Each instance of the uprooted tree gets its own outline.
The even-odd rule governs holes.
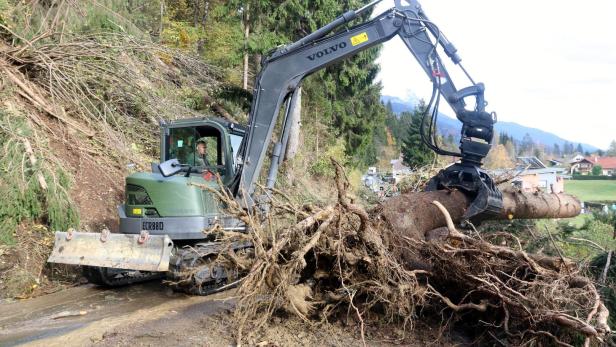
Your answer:
[[[266,216],[247,213],[226,193],[214,191],[232,212],[249,225],[252,230],[250,234],[223,233],[227,241],[249,238],[254,245],[254,256],[247,260],[231,252],[223,253],[218,260],[243,270],[247,275],[240,280],[235,316],[238,342],[253,341],[255,332],[264,326],[275,312],[283,310],[295,314],[305,321],[324,320],[346,314],[356,318],[363,338],[365,324],[375,325],[385,322],[396,322],[405,327],[412,327],[417,318],[430,314],[443,320],[443,325],[470,329],[477,342],[517,344],[532,342],[563,345],[601,343],[610,331],[607,324],[608,312],[591,280],[583,275],[575,264],[565,259],[525,253],[516,236],[505,233],[480,234],[475,231],[462,232],[455,228],[470,201],[459,191],[420,192],[408,193],[391,199],[369,211],[354,203],[347,193],[348,185],[341,167],[336,164],[338,199],[336,204],[325,207],[299,206],[283,193],[274,191],[271,196],[272,208]],[[580,204],[575,198],[562,194],[526,193],[517,191],[504,193],[504,212],[494,218],[551,218],[576,216],[580,211]]]

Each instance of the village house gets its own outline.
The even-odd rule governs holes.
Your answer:
[[[591,173],[593,165],[593,162],[587,158],[581,155],[577,155],[569,161],[569,173],[572,174],[576,173],[584,175],[587,175]]]
[[[592,163],[593,167],[596,166],[601,166],[601,175],[608,176],[616,175],[616,157],[601,157],[593,156],[595,157],[584,158]]]
[[[564,192],[564,175],[567,169],[555,167],[548,167],[536,157],[519,157],[517,163],[517,169],[522,171],[512,180],[512,184],[516,187],[524,191],[535,191],[540,190],[553,193],[560,193]]]
[[[609,176],[616,175],[616,157],[600,157],[596,156],[586,157],[579,155],[577,155],[568,161],[569,167],[568,171],[571,175],[575,173],[583,175],[588,175],[592,174],[592,169],[596,166],[600,166],[601,168],[599,175]]]

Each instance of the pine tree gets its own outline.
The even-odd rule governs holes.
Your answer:
[[[526,133],[522,140],[522,142],[520,148],[520,154],[523,155],[529,155],[533,150],[534,146],[534,142],[532,138],[529,133]]]
[[[504,132],[503,132],[501,133],[500,134],[498,144],[505,145],[512,140],[511,136]]]
[[[517,159],[516,158],[516,151],[515,142],[511,141],[509,141],[504,145],[507,151],[508,156],[513,160]]]
[[[402,145],[402,154],[404,163],[411,168],[414,169],[430,164],[433,160],[435,156],[434,152],[423,143],[421,136],[421,121],[425,111],[425,106],[422,102],[415,110],[412,114],[410,114],[411,121],[407,129],[407,134]]]
[[[391,100],[388,100],[386,105],[386,109],[389,114],[394,114],[393,107]]]
[[[386,133],[375,129],[384,129],[386,120],[386,109],[380,101],[380,85],[374,83],[380,67],[376,63],[379,53],[379,47],[374,47],[316,73],[303,82],[306,98],[306,104],[310,104],[308,111],[319,115],[320,122],[331,126],[331,135],[343,138],[346,144],[346,153],[355,165],[368,165],[377,162],[376,139]],[[268,25],[269,29],[285,37],[287,42],[294,41],[327,24],[337,16],[352,8],[358,8],[368,2],[367,0],[353,0],[341,2],[336,0],[324,0],[320,1],[289,1],[279,2],[272,14]],[[367,20],[371,14],[367,13],[362,16],[362,20]]]
[[[608,156],[616,156],[616,140],[614,140],[611,142],[606,154]]]
[[[578,143],[577,147],[576,148],[576,152],[580,154],[584,153],[583,147],[582,147],[581,143]]]

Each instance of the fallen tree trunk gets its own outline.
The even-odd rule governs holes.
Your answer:
[[[446,226],[446,222],[442,214],[432,201],[438,201],[446,208],[454,222],[460,222],[471,201],[466,195],[459,191],[451,191],[419,192],[407,193],[387,200],[374,210],[372,214],[379,217],[394,229],[405,234],[421,240],[425,238],[425,233],[431,230]],[[518,191],[505,191],[503,195],[504,208],[499,215],[488,217],[492,219],[532,219],[555,218],[568,218],[577,216],[581,211],[581,204],[574,196],[564,194],[530,193]]]

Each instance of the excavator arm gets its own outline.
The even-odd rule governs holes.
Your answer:
[[[256,182],[262,169],[281,107],[285,104],[282,134],[273,148],[267,183],[268,189],[274,186],[279,165],[283,160],[290,127],[289,120],[300,83],[308,75],[369,48],[387,41],[396,36],[400,37],[432,82],[434,87],[434,94],[442,95],[452,108],[463,125],[460,144],[460,154],[442,151],[435,143],[427,142],[430,147],[438,153],[459,156],[462,161],[442,171],[429,182],[428,189],[460,189],[472,196],[476,202],[467,213],[468,218],[484,212],[498,212],[502,207],[502,199],[489,176],[480,168],[482,159],[486,156],[491,146],[495,116],[485,111],[484,86],[480,83],[474,83],[470,77],[471,85],[461,89],[456,88],[439,55],[439,48],[457,65],[461,60],[454,46],[449,42],[434,23],[429,20],[416,0],[396,0],[393,8],[362,24],[331,34],[337,28],[355,19],[379,1],[374,2],[359,10],[347,12],[329,24],[294,43],[280,47],[263,59],[262,68],[255,83],[253,101],[249,119],[249,130],[240,154],[242,161],[234,189],[238,198],[252,206]],[[467,109],[466,98],[474,98],[474,109]]]

